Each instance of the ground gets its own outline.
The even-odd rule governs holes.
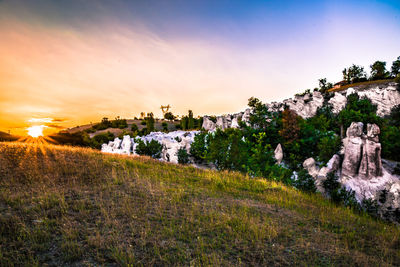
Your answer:
[[[400,229],[396,226],[333,204],[317,194],[307,194],[290,187],[262,178],[253,178],[234,172],[221,172],[159,162],[150,158],[109,155],[89,149],[37,144],[0,143],[0,262],[6,266],[82,266],[173,265],[246,266],[250,265],[279,266],[327,266],[331,265],[372,266],[394,266],[400,264]]]

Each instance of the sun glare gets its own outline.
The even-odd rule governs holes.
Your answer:
[[[43,131],[44,125],[40,125],[38,126],[34,126],[27,128],[28,132],[28,135],[32,137],[36,138],[40,136],[43,136]]]

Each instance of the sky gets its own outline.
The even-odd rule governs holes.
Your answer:
[[[179,0],[171,1],[35,0],[0,0],[0,131],[9,131],[14,134],[24,134],[29,126],[40,124],[46,126],[47,131],[57,131],[64,128],[99,121],[104,117],[133,118],[143,112],[152,112],[157,116],[161,116],[160,106],[170,104],[173,114],[186,114],[190,108],[197,115],[215,115],[239,112],[246,108],[248,99],[253,96],[265,102],[279,101],[310,88],[318,87],[318,78],[326,77],[331,82],[341,81],[342,69],[354,63],[365,67],[367,71],[375,60],[387,61],[387,68],[400,54],[400,1],[339,1],[239,1],[213,0],[191,1]]]

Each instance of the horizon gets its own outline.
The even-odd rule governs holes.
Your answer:
[[[396,1],[289,1],[256,1],[249,3],[242,1],[172,1],[168,3],[159,1],[131,2],[122,0],[111,3],[104,1],[12,1],[2,0],[0,4],[0,52],[2,56],[0,63],[0,131],[18,135],[26,135],[28,127],[44,125],[47,133],[99,121],[104,117],[112,119],[117,116],[129,119],[139,116],[140,112],[152,112],[159,118],[161,114],[160,105],[172,105],[171,113],[184,116],[190,108],[195,116],[229,114],[243,111],[247,106],[247,100],[254,96],[265,102],[280,101],[308,89],[318,87],[318,78],[324,78],[333,83],[341,80],[342,70],[352,64],[361,65],[369,73],[369,65],[377,60],[386,61],[389,70],[393,61],[400,55],[400,3]]]

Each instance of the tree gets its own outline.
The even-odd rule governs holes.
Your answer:
[[[282,128],[279,132],[279,133],[286,141],[290,143],[298,139],[299,138],[300,130],[299,121],[300,117],[297,115],[295,111],[289,109],[285,109],[282,113]]]
[[[167,120],[173,121],[175,118],[175,117],[172,112],[167,112],[164,114],[164,118]]]
[[[332,83],[329,82],[328,83],[326,78],[323,78],[318,80],[319,82],[319,89],[322,93],[326,92],[329,89],[333,87]]]
[[[137,154],[141,155],[145,155],[150,156],[157,159],[161,157],[162,147],[162,145],[157,141],[153,139],[149,142],[143,141],[140,139],[138,139],[136,140],[137,144],[135,151]]]
[[[364,67],[353,64],[352,66],[346,69],[346,68],[342,71],[343,75],[343,80],[344,80],[348,83],[353,83],[362,81],[366,80],[366,73],[363,68]]]
[[[188,112],[188,129],[194,129],[194,123],[193,112],[194,111],[190,110]]]
[[[388,78],[389,74],[386,69],[386,62],[382,61],[377,61],[370,65],[371,69],[371,80],[376,80]]]
[[[394,78],[395,77],[399,74],[400,74],[400,56],[396,59],[398,60],[393,61],[391,69],[391,74]]]
[[[152,113],[147,113],[147,117],[145,118],[146,122],[146,126],[149,133],[154,131],[155,130],[154,125],[155,122],[153,113],[151,112]]]

